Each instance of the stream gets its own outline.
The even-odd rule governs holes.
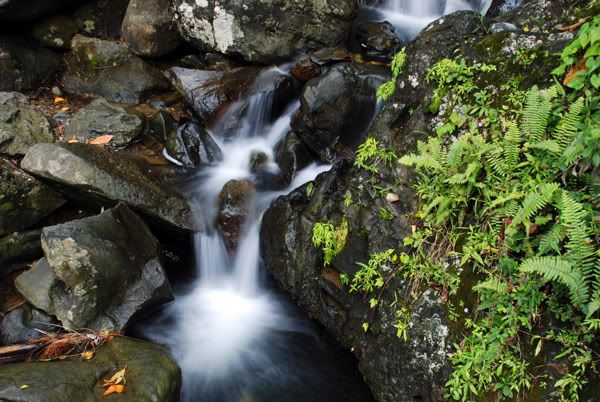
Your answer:
[[[258,180],[250,168],[252,156],[261,153],[267,155],[267,171],[276,174],[279,168],[274,161],[276,147],[290,130],[290,120],[299,107],[299,100],[292,100],[280,115],[273,117],[273,93],[265,91],[246,99],[243,113],[234,132],[225,136],[216,131],[212,133],[223,154],[221,161],[198,172],[187,180],[185,190],[202,230],[194,238],[196,278],[190,283],[177,289],[176,300],[139,329],[148,338],[169,348],[181,367],[183,374],[182,400],[209,402],[272,402],[285,400],[289,402],[367,402],[375,401],[357,369],[356,362],[349,352],[341,349],[282,293],[278,291],[264,271],[260,260],[259,232],[262,215],[274,199],[313,179],[331,166],[313,164],[298,172],[286,190],[259,189],[250,204],[237,249],[231,257],[216,225],[219,193],[229,180]],[[404,41],[412,40],[424,26],[441,15],[462,9],[485,10],[490,2],[454,0],[442,2],[435,0],[386,0],[381,3],[362,7],[360,18],[378,21],[387,20],[393,24]],[[288,65],[264,70],[259,79],[274,79],[287,72]]]

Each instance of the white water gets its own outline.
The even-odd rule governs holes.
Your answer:
[[[470,10],[485,13],[489,7],[492,0],[383,0],[378,4],[366,7],[378,20],[391,22],[390,23],[395,26],[397,32],[403,41],[408,42],[414,39],[419,33],[424,28],[433,21],[445,15],[462,10]]]

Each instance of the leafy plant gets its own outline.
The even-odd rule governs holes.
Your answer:
[[[378,167],[381,163],[388,164],[392,163],[396,158],[395,153],[380,146],[378,141],[372,137],[368,137],[357,149],[354,164],[356,167],[364,169],[373,173],[378,173]]]
[[[397,80],[399,75],[402,71],[406,63],[407,56],[405,48],[402,48],[393,58],[391,64],[392,77],[391,80],[383,84],[377,89],[376,94],[377,101],[387,101],[393,94],[395,90],[397,84]]]
[[[344,217],[340,225],[335,227],[330,223],[317,222],[313,226],[312,242],[314,247],[322,248],[324,255],[324,265],[328,266],[336,255],[342,250],[345,244],[348,232],[348,220]]]

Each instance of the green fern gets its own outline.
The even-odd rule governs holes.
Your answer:
[[[520,266],[520,271],[528,273],[536,273],[542,275],[546,280],[559,282],[566,286],[569,290],[571,301],[574,305],[582,308],[588,299],[589,289],[583,276],[578,270],[574,269],[570,262],[560,257],[548,257],[534,257],[524,260]]]
[[[590,237],[590,229],[586,222],[588,215],[581,204],[575,201],[566,191],[562,191],[560,220],[562,225],[566,230],[568,241],[565,247],[568,250],[567,257],[573,265],[578,267],[585,276],[590,284],[597,280],[599,276],[595,269],[595,250]]]
[[[516,123],[510,121],[509,125],[508,130],[504,138],[503,145],[503,153],[505,162],[508,168],[511,169],[517,165],[519,158],[521,138],[521,133]]]
[[[507,238],[513,237],[516,233],[520,225],[524,224],[528,225],[532,217],[551,202],[556,192],[560,187],[557,183],[544,183],[535,190],[532,190],[527,196],[523,202],[521,207],[517,212],[514,217],[511,224],[507,227],[506,234]]]
[[[557,88],[552,88],[546,91],[540,91],[537,87],[533,87],[528,93],[523,116],[523,128],[531,143],[536,143],[541,141],[547,128],[553,104],[552,99],[557,96]]]
[[[578,132],[578,127],[577,127],[581,120],[581,115],[584,108],[584,98],[581,97],[571,104],[569,110],[562,118],[552,138],[560,145],[560,152],[564,151],[573,141],[576,137]]]

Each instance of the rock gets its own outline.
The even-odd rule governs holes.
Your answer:
[[[165,149],[169,157],[175,160],[180,164],[188,168],[193,168],[199,166],[204,166],[212,164],[222,159],[222,154],[221,150],[210,134],[201,125],[196,122],[191,122],[181,126],[175,131],[173,130],[169,131]]]
[[[302,141],[298,137],[295,133],[290,132],[278,147],[276,153],[276,161],[289,183],[297,172],[310,164],[315,159],[310,151]]]
[[[142,99],[153,92],[160,91],[168,88],[168,84],[158,70],[130,52],[126,45],[110,41],[86,37],[81,35],[76,35],[72,42],[72,52],[65,57],[68,68],[63,77],[64,81],[64,87],[67,91],[78,95],[103,97],[108,100],[122,103],[135,104],[142,103]]]
[[[188,55],[183,57],[180,61],[183,67],[195,69],[217,71],[226,71],[234,68],[234,62],[223,55],[216,53],[205,53],[198,55]]]
[[[144,117],[117,104],[111,103],[103,99],[97,99],[85,107],[79,110],[72,118],[65,130],[65,137],[71,139],[76,139],[82,142],[86,142],[102,135],[111,135],[113,136],[109,144],[119,147],[125,146],[140,138],[144,134]]]
[[[256,195],[256,189],[254,183],[250,180],[231,180],[224,185],[219,195],[219,212],[217,220],[218,225],[222,232],[226,246],[230,253],[233,253],[237,248],[243,226],[247,216],[254,211],[254,203]]]
[[[293,65],[289,73],[299,80],[305,82],[320,75],[321,74],[321,70],[320,66],[309,58],[304,58]]]
[[[494,18],[502,15],[507,13],[511,11],[522,4],[524,0],[492,0],[490,7],[486,13],[486,17],[490,18]]]
[[[88,36],[103,38],[118,39],[121,37],[121,29],[124,17],[128,6],[129,0],[92,0],[75,11],[74,16],[79,29]]]
[[[502,22],[498,23],[491,24],[490,31],[493,34],[504,32],[516,32],[519,30],[518,29],[514,24]]]
[[[50,50],[43,48],[37,47],[33,44],[19,39],[12,39],[4,38],[0,40],[0,91],[23,91],[37,88],[45,81],[51,78],[57,71],[60,65],[60,60],[59,56]]]
[[[269,161],[269,157],[266,153],[259,151],[253,151],[250,156],[249,170],[253,173],[257,173],[261,171],[266,169]]]
[[[47,186],[41,183],[33,177],[27,174],[7,160],[0,158],[0,236],[1,236],[28,228],[64,204],[65,200]]]
[[[148,135],[152,136],[155,139],[161,144],[165,145],[170,135],[176,135],[177,127],[177,122],[171,115],[171,114],[165,111],[159,111],[150,117],[148,121]],[[170,134],[174,132],[174,134]]]
[[[141,56],[154,57],[162,56],[176,49],[180,45],[180,40],[176,29],[172,21],[171,13],[167,11],[170,5],[170,0],[130,0],[122,25],[122,38],[133,52]]]
[[[21,0],[3,0],[0,4],[0,20],[31,20],[42,16],[71,4],[81,2],[84,0],[58,0],[54,1],[40,0],[31,0],[25,2]]]
[[[199,119],[204,122],[212,122],[218,114],[222,113],[226,105],[246,95],[261,70],[254,67],[236,69],[229,72],[198,70],[174,67],[166,71],[166,75],[192,108]]]
[[[53,317],[46,315],[43,311],[33,308],[29,304],[25,304],[10,311],[0,318],[0,345],[10,345],[20,343],[24,343],[31,339],[40,338],[46,333],[52,333],[58,331],[60,323]]]
[[[30,147],[37,143],[46,142],[53,142],[54,138],[50,131],[50,125],[44,116],[29,104],[27,97],[17,92],[0,92],[0,153],[13,156],[24,155]]]
[[[310,60],[319,65],[320,66],[328,65],[350,60],[353,55],[344,48],[323,48],[311,53],[309,56]]]
[[[400,38],[396,35],[394,26],[385,20],[384,22],[372,22],[364,23],[359,26],[356,34],[356,38],[360,44],[363,52],[366,57],[377,60],[389,60],[399,51],[402,46]]]
[[[69,49],[71,44],[71,40],[78,32],[78,28],[74,20],[69,17],[63,16],[55,16],[44,20],[34,26],[33,33],[34,38],[41,44],[47,47],[61,49]]]
[[[21,164],[23,169],[48,182],[67,197],[89,206],[110,206],[119,201],[123,201],[149,219],[151,224],[160,225],[164,230],[187,231],[194,230],[195,226],[187,202],[171,189],[166,189],[159,183],[146,175],[140,167],[130,160],[122,157],[116,152],[106,148],[87,144],[55,143],[57,144],[39,144],[30,149]]]
[[[382,80],[376,77],[372,72],[352,63],[342,63],[334,66],[326,73],[309,81],[303,89],[300,97],[301,107],[292,120],[292,129],[304,142],[326,162],[331,162],[340,157],[351,155],[354,148],[359,145],[375,111],[375,90]]]
[[[250,62],[273,63],[288,60],[299,54],[325,47],[335,46],[344,42],[348,34],[357,5],[354,0],[325,0],[317,2],[305,0],[300,0],[292,3],[282,0],[269,1],[253,0],[242,2],[231,2],[176,0],[173,5],[175,12],[175,22],[183,38],[201,50],[242,57]]]
[[[166,351],[155,345],[123,337],[117,337],[99,348],[91,360],[76,359],[51,362],[43,362],[4,364],[0,367],[0,400],[17,400],[25,402],[50,401],[104,401],[108,398],[101,396],[105,389],[101,387],[102,382],[118,371],[126,367],[126,376],[127,382],[124,394],[108,396],[109,399],[133,402],[174,402],[179,400],[179,392],[181,384],[181,371]],[[20,387],[27,383],[27,388]]]
[[[98,331],[105,328],[121,330],[126,327],[134,318],[173,299],[171,290],[158,256],[158,243],[143,221],[122,203],[113,208],[96,216],[44,228],[41,239],[46,258],[34,268],[18,276],[15,282],[17,289],[32,305],[58,318],[67,329],[87,328]]]
[[[17,262],[30,262],[38,258],[43,254],[42,252],[40,239],[41,231],[37,229],[33,230],[13,233],[0,238],[0,267],[5,267],[9,264]],[[4,268],[0,268],[0,275],[8,273]]]

